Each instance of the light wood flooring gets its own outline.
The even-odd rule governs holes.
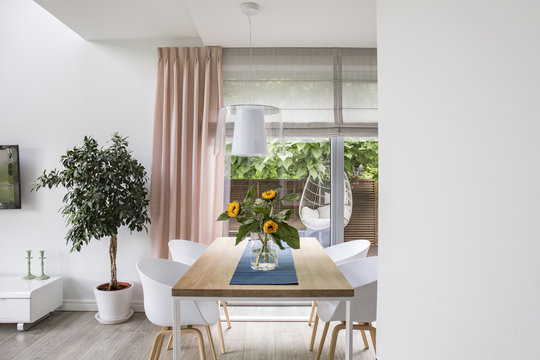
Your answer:
[[[66,360],[148,359],[154,336],[161,329],[148,321],[144,313],[135,313],[130,321],[117,325],[101,325],[94,318],[94,312],[55,312],[52,316],[25,332],[17,332],[15,324],[0,324],[0,360],[27,360],[31,359]],[[218,352],[218,359],[237,360],[266,360],[279,359],[314,360],[322,329],[320,322],[314,351],[308,350],[312,329],[304,322],[232,322],[232,329],[226,329],[226,322],[223,323],[227,354],[219,354],[219,339],[216,327],[212,327],[213,336]],[[254,316],[269,315],[309,315],[310,307],[277,307],[229,306],[230,316],[245,315]],[[363,360],[374,360],[375,356],[371,345],[369,350],[364,350],[362,339],[358,331],[354,333],[354,359]],[[183,348],[187,350],[187,359],[199,359],[196,340],[193,336],[182,336]],[[339,336],[335,360],[344,359],[344,331]],[[325,343],[322,359],[327,360],[332,324]],[[172,351],[163,350],[160,359],[173,359]],[[208,343],[205,336],[206,359],[211,359]]]

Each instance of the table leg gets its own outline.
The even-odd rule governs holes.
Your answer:
[[[347,299],[346,304],[346,338],[345,359],[348,360],[352,360],[353,358],[353,349],[352,326],[352,320],[351,305],[351,301]]]
[[[180,313],[180,308],[181,302],[178,297],[173,297],[173,360],[182,360],[181,349],[181,336]]]

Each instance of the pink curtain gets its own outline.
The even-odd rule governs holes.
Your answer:
[[[181,238],[209,245],[221,233],[221,222],[215,221],[222,211],[224,179],[223,174],[223,155],[214,155],[213,147],[218,117],[218,111],[222,103],[222,49],[218,47],[203,47],[199,48],[158,48],[159,54],[154,128],[153,157],[151,180],[151,239],[153,256],[168,258],[168,240]]]

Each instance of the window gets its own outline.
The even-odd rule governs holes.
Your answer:
[[[365,222],[377,220],[369,219],[359,221],[353,217],[366,211],[356,211],[358,205],[347,208],[347,196],[360,199],[356,183],[348,191],[347,183],[358,182],[363,175],[356,176],[362,155],[355,150],[364,151],[368,142],[361,139],[375,139],[377,135],[377,78],[376,49],[296,48],[253,48],[251,61],[249,49],[245,48],[223,49],[224,105],[252,103],[278,106],[282,112],[285,154],[278,154],[274,145],[269,144],[269,156],[259,158],[227,157],[230,174],[226,187],[226,200],[241,198],[249,186],[255,182],[262,192],[269,186],[279,186],[289,192],[298,192],[305,195],[310,179],[319,185],[318,201],[308,206],[300,201],[294,204],[284,205],[294,207],[296,217],[292,223],[305,235],[316,236],[324,246],[352,238],[366,229]],[[304,214],[315,219],[326,219],[331,216],[331,224],[323,227],[325,220],[301,221]],[[234,232],[236,225],[231,222],[229,231]],[[321,190],[328,183],[329,189]],[[345,223],[350,228],[343,230]],[[337,204],[329,210],[330,204]]]

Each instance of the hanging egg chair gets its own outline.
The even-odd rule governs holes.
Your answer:
[[[330,228],[330,187],[329,168],[327,167],[327,173],[319,174],[315,177],[309,175],[305,185],[303,191],[299,206],[299,212],[301,221],[309,230],[320,231]],[[348,224],[352,213],[352,193],[350,183],[347,174],[344,172],[344,227]]]

